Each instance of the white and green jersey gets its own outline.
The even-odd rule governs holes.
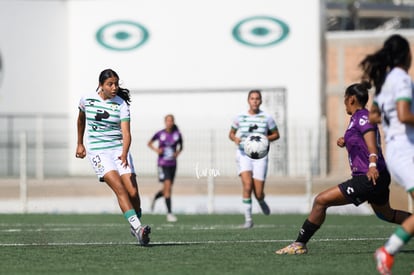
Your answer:
[[[269,131],[277,130],[277,126],[274,120],[271,116],[267,114],[262,111],[258,111],[260,112],[252,115],[247,112],[238,115],[233,121],[232,126],[231,124],[232,129],[237,130],[237,135],[241,140],[239,147],[240,151],[244,151],[244,141],[247,136],[252,133],[259,133],[263,134],[267,136]]]
[[[112,149],[122,147],[122,134],[120,125],[122,121],[130,121],[130,112],[128,104],[123,99],[116,95],[113,99],[104,100],[96,93],[87,96],[85,96],[80,99],[79,105],[79,109],[85,113],[86,119],[87,147],[89,150],[100,151],[107,149]]]
[[[385,135],[385,139],[387,142],[393,139],[394,137],[406,135],[412,140],[414,137],[414,127],[400,122],[397,112],[397,101],[405,100],[411,103],[411,112],[414,113],[413,94],[413,87],[411,77],[403,70],[397,67],[389,72],[379,94],[374,98],[374,102],[379,108],[381,112],[383,129]]]

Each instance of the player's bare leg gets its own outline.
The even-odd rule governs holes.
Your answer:
[[[260,206],[262,211],[265,215],[269,215],[270,213],[270,209],[264,199],[265,197],[264,190],[265,182],[257,179],[253,179],[253,190],[256,198]]]
[[[150,240],[149,235],[151,231],[150,227],[146,225],[141,225],[141,222],[135,210],[130,198],[130,195],[126,187],[134,189],[138,192],[138,188],[132,188],[133,184],[128,180],[131,179],[131,175],[125,175],[124,180],[131,183],[125,185],[117,171],[110,171],[104,175],[104,180],[107,184],[114,192],[118,200],[119,205],[125,217],[128,221],[131,227],[131,234],[135,236],[141,245],[147,245]]]
[[[135,174],[125,174],[121,176],[122,182],[125,187],[126,188],[132,205],[137,214],[138,217],[141,218],[142,212],[141,208],[141,204],[138,186]]]
[[[240,174],[240,175],[243,187],[242,195],[243,201],[244,212],[245,220],[244,226],[242,227],[247,229],[253,227],[252,214],[252,203],[251,196],[253,189],[253,182],[252,175],[251,171],[245,171]]]
[[[177,221],[177,217],[176,216],[172,214],[171,200],[172,190],[172,186],[173,184],[171,180],[169,179],[165,179],[164,181],[163,190],[163,194],[164,196],[167,209],[167,221],[170,222],[175,222]]]

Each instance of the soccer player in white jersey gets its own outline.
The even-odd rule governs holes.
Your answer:
[[[374,53],[366,56],[360,64],[364,74],[364,77],[373,83],[375,87],[375,96],[373,104],[370,111],[370,121],[376,123],[382,123],[386,144],[386,159],[391,175],[395,178],[397,182],[403,186],[413,199],[414,197],[414,120],[413,87],[411,78],[408,73],[412,60],[410,45],[407,39],[398,34],[394,34],[385,41],[383,47]],[[414,216],[410,215],[395,231],[384,245],[376,250],[375,257],[377,264],[377,269],[380,274],[391,274],[391,270],[394,260],[394,256],[410,239],[414,233]]]
[[[252,159],[247,156],[244,151],[244,141],[247,136],[252,133],[260,133],[266,135],[270,143],[280,138],[277,126],[274,120],[271,116],[259,109],[262,102],[262,96],[260,90],[251,90],[248,94],[248,100],[249,110],[237,116],[233,121],[229,134],[229,138],[237,145],[236,158],[238,174],[241,178],[243,189],[242,193],[245,221],[243,227],[247,229],[253,227],[252,212],[252,201],[251,197],[253,192],[264,214],[269,216],[270,210],[265,201],[264,186],[267,173],[268,160],[268,156],[261,159]]]
[[[77,122],[77,141],[76,158],[83,158],[87,156],[100,181],[104,181],[114,192],[118,200],[119,205],[125,217],[128,221],[131,227],[131,234],[137,238],[140,245],[147,245],[150,240],[149,235],[152,229],[147,225],[141,224],[141,205],[132,156],[129,151],[131,142],[130,123],[130,111],[129,107],[130,99],[129,90],[119,87],[119,77],[116,72],[110,69],[106,69],[99,74],[99,84],[97,91],[81,98],[79,104],[79,112]],[[84,144],[84,139],[85,129],[86,131],[86,150]]]

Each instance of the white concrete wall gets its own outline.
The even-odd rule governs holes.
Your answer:
[[[69,95],[68,82],[68,56],[69,50],[67,45],[68,41],[67,28],[67,8],[64,1],[40,1],[2,0],[0,4],[0,53],[2,61],[2,69],[0,83],[0,113],[66,113]]]
[[[68,129],[68,143],[75,149],[77,103],[81,95],[96,90],[99,72],[110,67],[119,73],[123,86],[133,90],[134,127],[151,127],[155,130],[163,126],[162,118],[166,113],[173,112],[182,128],[195,129],[206,124],[198,122],[206,117],[219,117],[212,125],[229,125],[232,119],[226,110],[226,106],[235,105],[241,110],[248,107],[223,97],[205,99],[192,118],[188,119],[190,111],[194,105],[194,99],[161,101],[156,105],[140,104],[139,92],[160,90],[243,89],[258,88],[285,88],[287,92],[287,129],[317,128],[321,112],[321,74],[322,70],[321,35],[321,0],[284,1],[266,0],[215,0],[205,1],[183,0],[89,0],[45,1],[1,0],[0,5],[0,51],[3,61],[3,80],[0,84],[0,112],[55,112],[68,114],[70,118]],[[104,39],[110,45],[120,47],[137,43],[143,36],[141,29],[133,25],[119,24],[120,21],[137,23],[148,31],[148,39],[139,47],[129,50],[117,51],[103,46],[97,39],[97,32],[112,24],[112,36],[107,33]],[[238,23],[253,17],[257,19],[246,22],[241,32],[257,44],[281,38],[279,42],[266,47],[255,47],[242,44],[231,33]],[[71,174],[91,173],[90,166],[75,159],[70,152],[69,169]],[[289,139],[289,154],[294,154],[303,138]],[[283,30],[278,21],[288,26],[287,36],[281,36]],[[274,18],[270,20],[259,20],[258,17]],[[116,32],[125,36],[113,37]]]
[[[299,1],[241,0],[222,0],[201,1],[183,0],[169,1],[157,0],[139,1],[127,0],[119,1],[101,0],[97,6],[97,1],[69,1],[70,69],[70,84],[71,102],[75,105],[80,95],[96,88],[98,73],[108,67],[115,69],[123,80],[123,85],[135,91],[156,90],[229,89],[237,87],[245,87],[247,92],[250,87],[283,87],[287,89],[287,123],[317,129],[321,110],[320,102],[321,84],[321,44],[320,9],[319,0],[309,1],[301,1],[301,8],[297,7]],[[191,128],[206,127],[206,116],[214,115],[223,117],[212,124],[225,123],[229,127],[231,119],[225,108],[233,103],[224,97],[205,101],[204,106],[191,114],[191,120],[188,119],[190,110],[199,104],[189,97],[185,101],[177,100],[159,101],[157,105],[139,104],[139,92],[133,107],[137,115],[134,127],[143,127],[143,124],[150,125],[155,129],[162,127],[162,118],[167,113],[172,112],[176,115],[179,126]],[[290,28],[287,36],[277,44],[266,47],[252,47],[239,43],[232,35],[233,28],[241,21],[256,16],[270,16],[283,22]],[[138,23],[148,31],[148,38],[144,44],[132,50],[124,51],[116,51],[106,48],[99,44],[95,38],[97,31],[106,25],[117,21],[125,21]],[[117,24],[117,31],[124,31],[134,35],[129,38],[139,40],[143,34],[136,28]],[[278,36],[278,26],[268,22],[256,21],[257,26],[266,27],[274,33],[262,37]],[[303,142],[303,136],[295,140],[291,138],[289,151],[297,150],[296,142]],[[123,42],[112,37],[111,44],[119,46],[127,44],[128,38]],[[251,21],[251,28],[243,30],[244,34],[252,36],[250,30],[255,27],[255,22]],[[74,170],[79,171],[81,164],[74,162]],[[244,103],[240,108],[248,108]]]

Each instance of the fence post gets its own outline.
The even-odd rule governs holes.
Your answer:
[[[41,115],[38,115],[36,119],[36,164],[35,162],[36,168],[36,178],[39,180],[43,180],[44,176],[44,148],[43,143],[44,145],[43,138],[43,119]]]
[[[319,135],[320,137],[318,146],[319,152],[319,160],[320,176],[322,177],[326,177],[327,173],[327,161],[328,153],[327,146],[328,148],[327,133],[327,120],[325,116],[323,116],[322,118],[321,116],[319,131],[320,131]]]
[[[210,168],[208,169],[207,186],[207,198],[208,196],[207,208],[208,214],[210,214],[214,213],[214,190],[215,184],[214,179],[215,175],[212,174],[212,170],[215,164],[214,155],[215,155],[214,148],[215,141],[214,134],[214,130],[211,130],[210,133]]]
[[[13,142],[14,138],[13,135],[14,129],[13,116],[9,115],[6,116],[7,120],[7,159],[6,163],[7,169],[7,176],[12,176],[13,174],[13,167],[14,159],[13,150],[14,146]]]
[[[208,214],[213,214],[214,212],[214,186],[215,188],[214,176],[209,174],[207,179],[208,181],[207,185],[208,183],[207,193],[208,191]]]
[[[25,132],[20,133],[20,198],[22,206],[22,212],[25,213],[27,212],[27,136]]]
[[[308,205],[309,213],[312,208],[312,194],[313,190],[312,167],[313,169],[312,162],[312,134],[311,130],[308,130],[308,139],[307,137],[308,145],[307,151],[308,158],[308,162],[307,160],[308,165],[306,175],[306,195],[308,203]]]

